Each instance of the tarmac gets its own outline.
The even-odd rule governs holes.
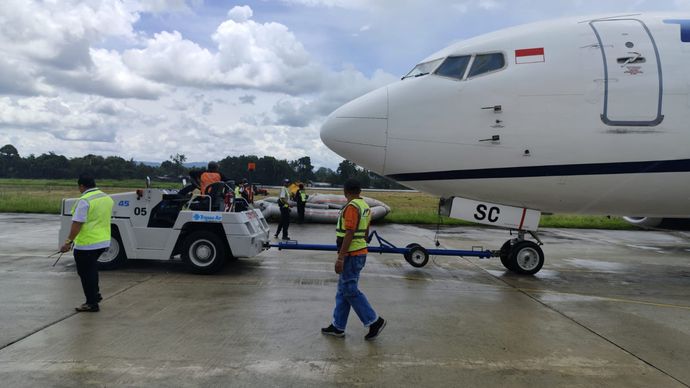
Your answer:
[[[690,381],[690,233],[680,232],[546,229],[541,232],[547,262],[537,275],[525,277],[506,272],[498,259],[432,257],[427,267],[416,269],[397,254],[370,254],[359,284],[378,313],[389,323],[376,341],[364,341],[366,330],[352,312],[345,339],[321,336],[320,329],[330,323],[337,279],[333,270],[334,254],[330,252],[268,250],[257,257],[232,261],[219,275],[203,276],[188,274],[180,262],[131,261],[124,269],[100,273],[103,298],[100,313],[74,313],[74,307],[84,302],[72,255],[65,255],[55,268],[47,256],[57,249],[58,216],[0,214],[0,387],[136,386],[152,387],[245,386],[252,387],[401,386],[534,387],[572,386],[647,387],[687,387]],[[507,231],[486,228],[458,227],[439,231],[441,247],[466,250],[476,246],[497,250],[509,236]],[[411,242],[433,247],[436,229],[394,224],[374,227],[384,238],[401,247]],[[291,225],[290,236],[303,243],[333,243],[333,227],[321,225]]]

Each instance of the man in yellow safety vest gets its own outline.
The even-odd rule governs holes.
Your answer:
[[[360,196],[361,188],[359,181],[351,179],[344,184],[344,194],[348,201],[339,216],[336,228],[338,255],[335,265],[335,271],[339,276],[336,298],[336,303],[333,313],[333,320],[331,325],[321,330],[323,334],[338,337],[344,337],[349,311],[353,309],[365,327],[370,329],[364,340],[371,340],[377,337],[386,325],[386,321],[376,313],[369,303],[366,297],[358,288],[358,282],[360,274],[366,263],[368,233],[370,220],[370,208]]]
[[[72,209],[72,225],[67,239],[59,250],[66,253],[73,247],[77,271],[80,277],[84,294],[87,302],[76,308],[77,312],[99,312],[99,303],[102,299],[99,291],[97,262],[100,255],[110,247],[111,233],[111,221],[113,201],[109,196],[97,188],[93,176],[86,174],[81,174],[78,180],[78,185],[81,196]]]

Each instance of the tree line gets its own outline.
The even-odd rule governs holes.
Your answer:
[[[204,168],[188,166],[186,155],[180,154],[171,155],[169,159],[157,166],[113,156],[105,157],[91,154],[81,157],[70,158],[51,152],[36,156],[32,154],[23,158],[12,144],[8,144],[0,148],[0,178],[59,179],[73,179],[83,172],[90,172],[98,179],[143,179],[148,176],[153,179],[178,181],[187,176],[192,170]],[[319,182],[326,183],[336,186],[341,185],[349,178],[358,179],[364,187],[387,189],[399,189],[404,187],[389,179],[362,168],[347,160],[343,160],[335,171],[329,168],[321,167],[315,170],[308,156],[290,161],[269,156],[241,155],[239,156],[228,156],[218,161],[221,171],[227,178],[237,180],[245,178],[253,182],[269,185],[279,185],[285,178],[306,183]],[[249,171],[250,162],[254,167],[253,171]]]

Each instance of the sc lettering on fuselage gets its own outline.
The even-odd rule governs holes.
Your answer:
[[[493,206],[488,206],[484,204],[480,204],[476,207],[476,211],[474,214],[474,218],[478,221],[487,221],[493,223],[497,222],[499,220],[500,208]]]

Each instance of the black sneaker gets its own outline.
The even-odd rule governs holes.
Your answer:
[[[289,237],[285,236],[281,238],[283,239],[281,240],[288,241],[291,239]]]
[[[331,324],[329,327],[321,329],[322,334],[327,335],[334,336],[340,338],[344,337],[345,336],[345,332],[340,330],[336,328]]]
[[[96,303],[96,305],[93,305],[87,304],[86,303],[74,309],[78,312],[97,312],[99,311],[99,307]]]
[[[369,329],[369,333],[365,336],[365,340],[372,340],[374,339],[382,332],[386,325],[386,321],[381,317],[379,317],[374,323],[370,325]]]

